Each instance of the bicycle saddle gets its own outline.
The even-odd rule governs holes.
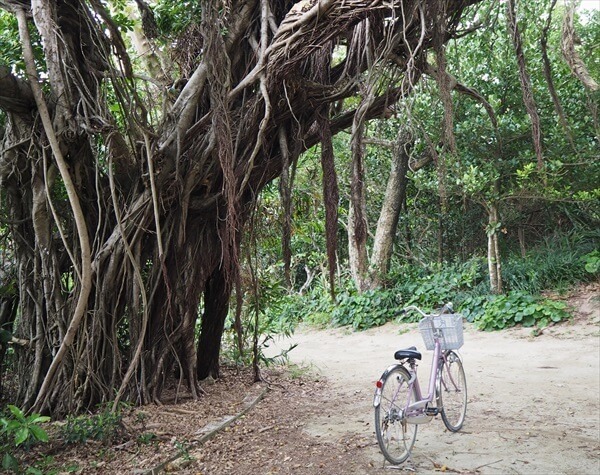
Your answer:
[[[402,349],[395,352],[394,357],[395,359],[400,360],[407,358],[410,359],[414,359],[421,360],[422,356],[420,352],[418,352],[416,347],[412,346],[412,347],[406,349]]]

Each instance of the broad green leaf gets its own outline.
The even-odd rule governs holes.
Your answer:
[[[530,327],[534,325],[535,323],[535,319],[533,316],[529,315],[528,315],[524,317],[523,322],[523,326],[528,327]]]
[[[25,417],[22,411],[17,407],[13,405],[8,405],[8,408],[15,418],[22,422],[25,422]]]
[[[15,445],[18,446],[25,442],[28,438],[29,434],[29,431],[27,427],[22,427],[17,430],[15,434],[14,441]]]
[[[40,423],[44,423],[49,421],[52,419],[48,416],[41,416],[38,414],[33,414],[30,418],[30,423],[38,424]]]
[[[48,442],[48,436],[45,430],[44,430],[38,426],[34,425],[29,427],[29,429],[34,438],[39,441],[44,442]]]

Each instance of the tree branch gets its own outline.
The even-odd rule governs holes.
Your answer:
[[[581,81],[585,87],[591,91],[598,91],[600,88],[599,84],[592,78],[585,64],[575,49],[575,40],[576,34],[574,28],[574,10],[576,3],[570,0],[567,4],[564,18],[561,45],[563,55],[573,75]]]

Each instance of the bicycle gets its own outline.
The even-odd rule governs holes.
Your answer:
[[[427,314],[415,306],[407,307],[401,311],[417,310],[424,317],[418,324],[427,349],[434,351],[429,380],[428,394],[423,398],[417,375],[417,360],[421,360],[422,355],[415,346],[395,351],[394,358],[400,362],[388,367],[377,382],[374,398],[376,437],[382,453],[389,462],[395,465],[403,463],[410,455],[416,439],[418,425],[429,422],[439,414],[448,430],[456,432],[462,428],[466,416],[467,396],[466,380],[462,360],[457,351],[463,344],[462,316],[454,313],[450,304],[446,304],[438,314]]]

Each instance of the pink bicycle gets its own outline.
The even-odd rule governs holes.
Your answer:
[[[450,304],[445,304],[439,314],[427,314],[415,306],[410,306],[402,310],[403,314],[411,309],[417,311],[424,317],[418,325],[427,349],[434,351],[427,395],[423,397],[417,375],[417,360],[421,360],[421,354],[415,346],[397,351],[393,357],[400,362],[388,367],[377,382],[374,399],[375,417],[375,431],[379,446],[385,458],[393,465],[402,463],[409,457],[416,439],[418,425],[429,422],[435,416],[439,414],[448,430],[455,432],[461,429],[465,420],[467,401],[466,379],[461,358],[456,350],[463,346],[463,328],[462,315],[454,314]]]

